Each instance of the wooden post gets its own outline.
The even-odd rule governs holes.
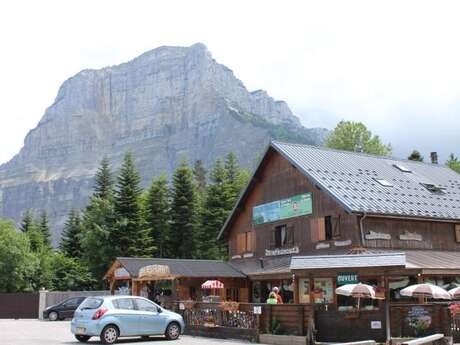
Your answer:
[[[424,281],[424,279],[420,272],[417,276],[417,284],[422,284]],[[418,298],[418,303],[421,304],[425,304],[426,300],[424,297],[420,296]]]
[[[385,306],[385,314],[386,334],[386,340],[387,344],[389,344],[391,339],[391,328],[390,307],[390,294],[388,277],[385,274],[384,278],[385,300],[384,308]]]
[[[298,277],[294,275],[293,276],[293,280],[294,300],[294,304],[299,304],[299,294],[298,281]]]

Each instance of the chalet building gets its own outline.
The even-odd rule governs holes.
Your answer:
[[[264,154],[250,181],[219,234],[229,245],[229,264],[247,276],[250,282],[249,301],[264,302],[272,286],[280,287],[285,302],[300,303],[327,304],[338,310],[347,310],[353,302],[348,297],[338,296],[333,292],[338,285],[360,281],[382,287],[381,292],[393,303],[408,301],[399,295],[399,290],[416,282],[429,281],[447,288],[460,284],[460,175],[445,166],[280,142],[272,142]],[[379,308],[379,301],[367,300],[365,308]]]

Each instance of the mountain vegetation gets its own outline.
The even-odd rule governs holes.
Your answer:
[[[31,210],[25,210],[18,232],[12,223],[0,219],[0,274],[0,292],[36,291],[42,288],[53,290],[83,290],[104,288],[103,275],[117,256],[222,259],[226,258],[227,250],[224,243],[217,240],[217,235],[248,179],[249,173],[241,168],[235,155],[231,153],[215,161],[210,173],[197,161],[192,168],[187,160],[183,159],[170,180],[164,175],[153,178],[149,187],[144,191],[140,186],[140,179],[133,154],[128,151],[123,159],[123,163],[116,176],[112,171],[110,162],[106,157],[102,160],[95,178],[92,195],[84,210],[71,209],[67,217],[58,251],[49,245],[46,213],[42,212],[36,217]],[[12,280],[10,271],[14,276]]]

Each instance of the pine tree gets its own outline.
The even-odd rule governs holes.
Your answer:
[[[196,183],[197,190],[199,194],[204,194],[206,187],[206,179],[207,171],[204,167],[202,160],[196,160],[194,165],[193,172]]]
[[[225,166],[227,181],[229,185],[229,199],[228,197],[229,208],[233,207],[242,189],[246,184],[248,180],[249,176],[248,172],[240,168],[236,155],[232,151],[225,157]]]
[[[125,156],[117,181],[115,196],[115,211],[117,219],[117,223],[114,230],[114,244],[117,248],[117,255],[130,256],[142,256],[149,255],[152,251],[150,240],[147,230],[142,221],[140,199],[142,191],[140,185],[141,180],[139,174],[136,170],[132,153],[128,152]]]
[[[113,195],[114,183],[112,173],[110,167],[110,162],[108,158],[104,157],[101,162],[97,174],[96,172],[95,181],[94,192],[93,196],[98,197],[102,199],[110,199]]]
[[[43,210],[40,215],[38,226],[43,235],[43,237],[45,245],[51,248],[51,236],[50,232],[49,223],[47,212]]]
[[[66,256],[74,258],[81,258],[82,254],[82,249],[81,244],[83,229],[82,223],[79,212],[75,209],[71,209],[69,213],[68,218],[64,226],[62,240],[61,238],[60,249]]]
[[[117,250],[113,242],[116,220],[114,205],[113,174],[110,169],[110,164],[107,159],[103,159],[95,179],[95,184],[93,188],[93,194],[90,199],[88,206],[86,207],[82,217],[82,225],[83,229],[81,241],[82,255],[82,260],[89,268],[97,283],[97,288],[105,288],[102,278],[104,274],[113,262],[117,254]]]
[[[184,159],[175,171],[173,177],[172,196],[171,219],[171,227],[170,246],[172,255],[177,258],[193,258],[198,257],[196,245],[197,238],[196,234],[198,227],[198,216],[196,187],[194,184],[192,170]]]
[[[224,257],[227,252],[223,243],[217,240],[217,236],[229,213],[231,206],[230,200],[232,197],[232,186],[229,182],[228,177],[228,171],[220,159],[217,159],[212,169],[210,178],[212,183],[208,185],[207,189],[206,198],[202,214],[202,224],[198,242],[200,255],[204,258],[211,259],[219,259]]]
[[[170,195],[168,187],[168,181],[166,176],[163,175],[153,180],[147,192],[144,208],[145,220],[149,231],[149,235],[156,247],[152,254],[154,257],[168,257],[172,254],[169,247],[168,247],[170,235]]]
[[[424,158],[423,157],[418,150],[413,150],[411,154],[409,155],[408,160],[417,161],[422,162]]]
[[[20,229],[23,233],[27,233],[35,226],[33,214],[31,210],[29,209],[27,209],[23,215],[20,227]]]

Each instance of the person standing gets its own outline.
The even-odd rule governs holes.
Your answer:
[[[277,300],[277,304],[283,304],[283,300],[281,295],[279,293],[279,288],[275,286],[276,287],[273,287],[272,291],[275,295]]]
[[[277,304],[277,298],[275,293],[273,292],[272,291],[269,295],[269,297],[266,302],[268,304]]]

